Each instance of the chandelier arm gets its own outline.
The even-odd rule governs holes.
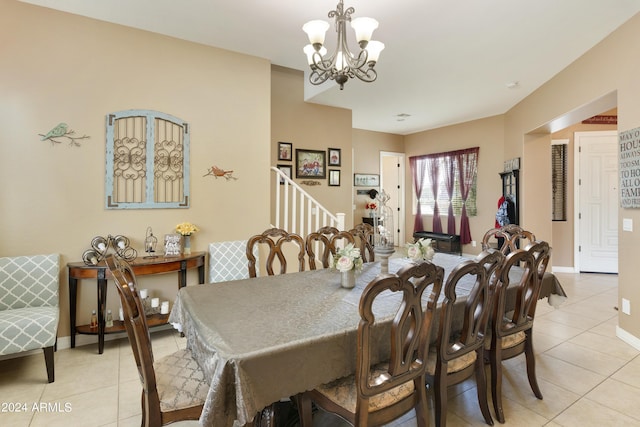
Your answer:
[[[372,82],[376,80],[377,78],[377,73],[374,68],[371,67],[365,70],[361,69],[357,69],[354,73],[356,77],[362,81],[367,82]]]

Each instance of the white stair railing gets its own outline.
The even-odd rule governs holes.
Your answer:
[[[276,167],[270,167],[275,174],[275,181],[276,193],[274,227],[283,229],[289,232],[298,234],[304,236],[325,226],[332,226],[340,230],[345,230],[345,213],[339,213],[333,214],[323,206],[279,169]]]

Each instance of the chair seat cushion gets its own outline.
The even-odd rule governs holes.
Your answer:
[[[503,349],[511,348],[525,341],[526,335],[524,331],[522,331],[503,337],[501,347]],[[489,351],[491,344],[491,340],[492,336],[489,330],[485,339],[485,349]]]
[[[474,364],[477,358],[477,353],[474,351],[470,351],[472,352],[467,353],[448,362],[447,367],[447,374],[449,374],[460,371],[473,364]],[[427,362],[426,366],[427,374],[431,376],[435,375],[436,366],[437,362],[437,354],[435,350],[430,350],[428,355]]]
[[[357,393],[356,384],[354,375],[350,375],[320,386],[316,390],[335,403],[341,406],[354,414],[356,409]],[[413,381],[409,381],[384,393],[379,394],[369,399],[369,411],[372,412],[391,405],[411,395],[415,391]],[[375,383],[375,379],[388,374],[388,363],[376,365],[372,371],[372,376],[371,383]]]
[[[59,318],[59,307],[29,307],[16,309],[0,310],[0,355],[4,355],[53,346],[55,344]]]
[[[161,411],[165,412],[197,406],[203,404],[207,396],[210,386],[205,380],[204,374],[195,360],[191,355],[190,350],[181,350],[154,362],[157,386],[160,401]]]

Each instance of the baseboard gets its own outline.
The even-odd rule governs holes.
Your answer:
[[[640,338],[636,337],[623,329],[619,326],[617,324],[616,329],[616,336],[626,343],[630,345],[636,349],[640,351]]]
[[[553,266],[551,268],[551,272],[556,273],[578,273],[578,271],[576,271],[575,267],[554,266]]]

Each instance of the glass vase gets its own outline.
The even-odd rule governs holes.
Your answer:
[[[190,236],[184,236],[183,256],[184,255],[190,255],[191,253],[191,240]]]

